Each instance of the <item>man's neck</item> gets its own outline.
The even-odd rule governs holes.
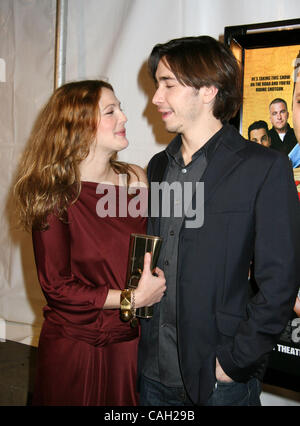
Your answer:
[[[206,123],[196,129],[192,132],[184,133],[186,134],[181,134],[182,142],[182,156],[185,164],[188,164],[192,159],[193,154],[205,145],[211,138],[215,134],[223,127],[223,125],[220,120],[218,120],[213,117],[213,118],[206,121]]]
[[[281,129],[276,129],[275,127],[276,132],[279,134],[285,134],[287,132],[288,128],[287,124],[285,127]]]

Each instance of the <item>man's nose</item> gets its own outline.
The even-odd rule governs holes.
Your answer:
[[[155,105],[157,105],[161,103],[163,99],[162,94],[162,90],[159,88],[158,87],[152,99],[152,103]]]

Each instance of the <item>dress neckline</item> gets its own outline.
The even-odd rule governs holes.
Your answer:
[[[99,185],[103,185],[107,186],[107,185],[111,186],[120,187],[127,187],[124,185],[122,186],[108,182],[107,183],[105,182],[98,182],[90,181],[86,181],[80,180],[81,184],[88,184]]]
[[[103,182],[85,181],[80,181],[82,185],[83,184],[101,185],[108,186],[113,186],[117,188],[135,188],[144,189],[148,189],[148,187],[146,187],[144,183],[141,185],[130,185],[128,186],[124,185],[120,185],[107,182],[108,183]]]

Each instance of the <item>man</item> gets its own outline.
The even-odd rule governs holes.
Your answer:
[[[300,73],[299,69],[300,65],[300,58],[298,58],[298,65],[295,69],[295,73],[293,95],[293,101],[292,105],[293,113],[293,123],[295,135],[298,143],[289,154],[289,158],[292,160],[293,168],[300,168]]]
[[[208,36],[172,40],[165,44],[155,46],[149,58],[149,67],[157,86],[153,101],[161,114],[167,130],[178,134],[165,150],[155,155],[149,163],[148,175],[151,188],[157,188],[156,182],[165,182],[159,195],[151,192],[151,212],[148,222],[148,233],[164,237],[158,264],[165,272],[167,291],[161,302],[155,305],[153,317],[149,320],[141,320],[142,327],[139,355],[139,385],[141,405],[259,405],[259,380],[263,376],[267,357],[288,320],[294,305],[300,278],[300,249],[299,202],[288,158],[242,138],[236,129],[226,123],[237,111],[241,101],[239,68],[233,55],[224,45]],[[191,205],[197,215],[204,209],[204,224],[193,228],[190,218],[176,216],[176,207],[184,198],[174,190],[174,211],[170,218],[163,214],[162,201],[173,183],[193,185],[195,190]],[[255,277],[260,289],[252,299],[248,299],[248,275],[250,263],[255,257]],[[197,198],[197,184],[204,181],[204,201]],[[152,202],[154,198],[160,202],[158,207]]]
[[[295,132],[295,135],[297,139],[298,143],[300,143],[300,51],[297,58],[297,62],[295,67],[294,76],[293,100],[292,104],[293,114],[293,124]]]
[[[268,126],[266,122],[262,120],[260,120],[252,123],[248,128],[248,138],[249,140],[260,144],[266,147],[270,147],[271,141],[269,134]]]
[[[293,165],[294,171],[294,176],[297,187],[299,198],[300,200],[300,52],[299,52],[295,68],[294,75],[293,101],[292,103],[293,121],[293,125],[295,133],[297,140],[297,144],[289,155]],[[299,318],[300,316],[300,287],[299,289],[298,296],[295,303],[294,310]]]
[[[278,151],[288,155],[293,148],[296,145],[297,141],[293,130],[288,123],[288,119],[289,115],[286,101],[280,98],[276,98],[271,102],[269,106],[270,118],[271,123],[273,127],[270,131],[271,143],[271,148]]]

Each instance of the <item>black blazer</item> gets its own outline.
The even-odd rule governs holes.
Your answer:
[[[284,137],[283,143],[279,136],[274,127],[269,131],[269,135],[271,139],[271,148],[278,151],[288,155],[297,143],[297,141],[293,128],[292,129],[288,123],[287,126],[287,131]]]
[[[177,323],[179,359],[182,376],[187,392],[195,404],[204,403],[212,392],[216,381],[215,372],[216,356],[226,374],[236,381],[246,381],[253,377],[262,378],[266,363],[266,355],[270,353],[291,315],[300,281],[300,205],[290,163],[287,156],[243,139],[234,127],[228,125],[220,144],[204,174],[204,225],[197,229],[186,228],[183,223],[179,239],[177,291]],[[167,154],[163,151],[155,155],[150,162],[148,169],[149,183],[162,181],[168,166]],[[150,322],[143,320],[139,354],[139,375],[143,370],[143,354],[146,349]],[[248,272],[250,263],[254,258],[255,276],[259,291],[249,300]],[[159,218],[149,218],[148,234],[159,235]]]

